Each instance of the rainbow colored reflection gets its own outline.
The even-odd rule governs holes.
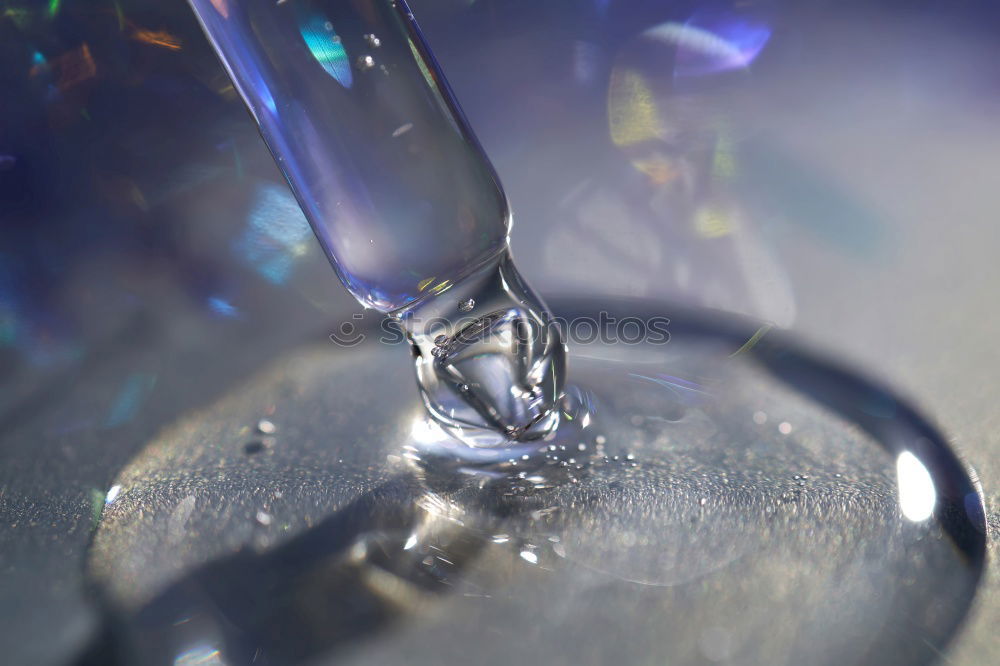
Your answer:
[[[334,30],[332,23],[319,14],[312,14],[300,19],[300,33],[311,54],[327,73],[347,89],[353,85],[353,76],[347,53],[339,37]]]
[[[312,246],[312,236],[309,225],[288,189],[276,184],[268,183],[258,189],[251,204],[246,230],[236,242],[234,248],[238,256],[269,282],[280,285],[287,281],[297,260],[307,254]],[[224,314],[214,307],[216,314]]]
[[[644,37],[673,46],[676,50],[674,75],[681,77],[706,75],[747,68],[758,57],[771,36],[771,29],[763,23],[733,14],[697,14],[684,23],[669,22],[654,27],[643,33]]]

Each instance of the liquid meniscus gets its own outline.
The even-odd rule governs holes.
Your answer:
[[[556,406],[562,396],[566,347],[546,308],[520,276],[506,250],[442,294],[392,314],[407,333],[412,344],[420,393],[431,416],[451,434],[473,447],[492,447],[539,439],[551,432],[559,424],[559,411]]]

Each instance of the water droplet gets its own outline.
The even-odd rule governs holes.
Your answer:
[[[781,434],[786,435],[790,434],[792,430],[791,424],[787,422],[783,422],[779,424],[778,429]]]
[[[375,62],[374,58],[370,55],[363,55],[358,58],[356,62],[357,67],[362,71],[367,71],[371,69],[375,66]]]
[[[260,434],[270,435],[275,433],[277,429],[276,425],[268,419],[261,419],[257,425],[257,429]]]
[[[458,307],[459,311],[464,312],[470,312],[475,306],[475,299],[469,298],[460,303]]]
[[[368,45],[372,48],[378,48],[381,46],[381,42],[379,38],[374,34],[369,33],[364,35],[364,39]]]

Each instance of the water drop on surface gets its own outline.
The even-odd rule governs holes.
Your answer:
[[[277,429],[276,425],[271,421],[267,419],[260,419],[257,424],[257,429],[259,433],[266,435],[270,435],[275,433]]]
[[[218,436],[218,421],[245,422],[246,414],[229,402],[191,420],[199,436],[170,438],[158,444],[178,456],[146,456],[128,477],[129,488],[143,485],[175,498],[207,469],[224,469],[217,488],[204,488],[199,500],[227,508],[240,501],[250,516],[257,508],[255,493],[268,493],[264,471],[287,483],[286,470],[308,468],[317,478],[306,476],[284,504],[301,503],[306,541],[293,539],[253,561],[239,555],[234,561],[216,545],[229,535],[224,524],[192,535],[184,548],[156,548],[156,492],[129,491],[130,505],[148,501],[149,520],[138,521],[123,508],[98,529],[94,561],[105,567],[107,584],[131,593],[147,575],[162,586],[165,573],[184,572],[182,557],[197,575],[208,562],[219,601],[259,597],[264,617],[250,615],[232,637],[280,635],[289,622],[334,618],[343,622],[322,622],[322,636],[283,648],[276,644],[273,664],[301,661],[300,657],[319,657],[334,644],[364,653],[375,643],[382,654],[368,652],[368,663],[391,663],[414,653],[418,661],[438,664],[433,651],[442,646],[460,655],[482,647],[485,661],[521,663],[582,662],[600,655],[614,655],[618,663],[691,663],[701,627],[719,625],[732,637],[753,636],[745,663],[858,663],[867,654],[898,654],[900,650],[924,650],[943,644],[966,607],[981,568],[983,546],[978,524],[962,511],[970,501],[980,501],[960,465],[952,463],[946,444],[920,445],[914,456],[935,482],[927,486],[918,468],[904,467],[905,474],[922,478],[911,490],[921,502],[910,515],[939,507],[947,508],[901,530],[891,476],[876,444],[823,415],[826,407],[846,411],[845,422],[864,418],[841,404],[823,405],[830,395],[853,397],[857,390],[807,362],[801,370],[814,375],[811,382],[781,384],[779,377],[796,355],[769,360],[763,352],[773,344],[770,336],[745,354],[773,366],[773,376],[738,359],[723,358],[719,388],[686,422],[668,425],[662,417],[677,405],[674,393],[614,381],[631,371],[656,366],[657,372],[702,376],[714,367],[711,354],[678,333],[669,346],[683,351],[668,360],[650,346],[615,347],[614,359],[588,360],[584,349],[574,360],[571,381],[597,394],[597,418],[616,452],[641,447],[643,461],[636,466],[606,465],[571,478],[560,476],[551,492],[540,493],[565,510],[551,527],[560,530],[574,559],[560,575],[541,577],[521,566],[482,575],[475,565],[485,563],[450,535],[474,539],[504,529],[527,539],[533,527],[526,512],[504,503],[498,512],[493,495],[466,488],[448,498],[448,490],[424,488],[431,476],[410,475],[397,485],[382,466],[388,447],[399,447],[394,433],[407,433],[416,409],[424,406],[383,358],[385,352],[351,354],[359,363],[327,359],[297,368],[307,392],[295,406],[293,440],[277,455],[254,460],[248,471],[246,458],[212,459],[222,453],[202,445]],[[425,345],[416,361],[425,404],[440,409],[433,415],[459,434],[481,426],[493,438],[470,443],[477,460],[501,461],[511,455],[535,422],[545,435],[562,436],[560,451],[579,442],[570,420],[546,419],[561,390],[562,367],[550,371],[544,363],[561,358],[555,349],[502,344],[502,337],[530,328],[545,311],[539,301],[520,298],[485,298],[459,284],[452,286],[442,309],[447,320],[478,305],[482,315],[457,354],[430,353]],[[830,459],[812,451],[801,467],[824,469],[836,455],[838,465],[855,465],[860,481],[817,499],[800,492],[794,510],[775,523],[765,511],[778,505],[780,489],[766,479],[783,479],[799,452],[772,427],[747,435],[747,414],[762,405],[793,420],[802,431],[821,421],[829,433]],[[413,558],[395,559],[379,540],[398,545],[416,527],[439,552],[458,562],[465,551],[465,565],[454,568],[455,582],[494,586],[509,597],[503,607],[490,607],[493,649],[483,639],[481,615],[447,594],[424,594],[424,580],[415,581]],[[409,614],[406,608],[431,609],[444,620],[423,628],[423,640],[378,619]],[[461,526],[431,511],[411,521],[414,495],[423,492],[464,509]],[[268,591],[285,583],[316,589],[305,597],[316,606],[290,608]],[[298,91],[306,98],[312,90],[334,90],[339,97],[372,90],[335,69],[341,87],[311,86]],[[345,522],[360,546],[348,569],[338,566],[341,553],[324,545],[343,546]],[[689,525],[690,499],[708,492],[719,511],[703,511],[696,529]],[[508,390],[511,386],[531,390],[543,385],[549,403],[536,407]],[[724,47],[724,40],[673,25],[671,34]],[[900,444],[876,422],[868,421],[873,438],[895,453]],[[394,55],[407,52],[405,37],[397,44],[388,23],[381,37]],[[356,627],[371,621],[382,631],[377,641],[360,640]],[[331,123],[317,122],[317,135],[341,130],[340,115],[324,113]],[[923,582],[913,590],[897,590],[900,570]],[[365,139],[386,141],[394,123],[380,123]],[[365,291],[381,307],[404,307],[402,302]],[[526,627],[550,639],[522,646]],[[278,562],[303,562],[284,581]],[[325,3],[330,15],[355,5],[375,3]],[[417,121],[423,135],[428,119],[409,111],[403,119]],[[356,66],[361,71],[374,67],[374,58],[363,56]],[[459,395],[462,385],[483,388],[476,396]],[[258,592],[259,573],[276,583]],[[405,78],[401,72],[378,83],[394,85]],[[533,550],[513,548],[509,555],[534,556]],[[749,623],[751,614],[765,617],[767,625]],[[709,635],[702,643],[723,643],[721,635]],[[600,594],[595,596],[594,571],[600,572]],[[509,483],[506,469],[498,470],[499,484]],[[322,155],[324,146],[310,146],[305,153]],[[919,652],[901,662],[924,663]],[[864,615],[842,612],[851,607],[864,607]],[[234,16],[220,30],[232,30],[238,21]],[[345,416],[333,429],[327,416]],[[635,612],[639,595],[648,614]],[[857,644],[860,654],[839,654]],[[729,353],[733,340],[719,335]],[[359,618],[356,607],[374,610]],[[609,618],[622,619],[608,632]],[[295,132],[283,123],[275,132]],[[347,126],[344,137],[363,127]],[[290,96],[276,95],[283,108]],[[621,308],[634,315],[635,303]],[[364,235],[364,249],[375,252]],[[258,404],[244,397],[237,404]],[[277,53],[305,52],[299,47]],[[143,521],[142,530],[126,529]],[[864,509],[844,513],[844,506]],[[788,635],[802,636],[789,644]],[[373,152],[366,141],[362,152]],[[869,604],[874,597],[885,605]]]

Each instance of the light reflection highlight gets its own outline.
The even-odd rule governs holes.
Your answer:
[[[235,318],[239,316],[239,311],[237,307],[224,298],[217,296],[208,297],[207,303],[208,307],[215,314],[227,318]]]
[[[347,53],[339,37],[334,30],[332,23],[321,16],[314,14],[303,18],[300,22],[300,34],[311,54],[327,73],[347,89],[353,85],[353,76]]]
[[[904,517],[914,522],[922,522],[932,516],[936,502],[936,492],[933,481],[928,470],[920,460],[909,451],[904,451],[898,456],[896,465],[898,481],[900,507]]]
[[[225,663],[221,656],[218,648],[212,645],[198,645],[178,655],[174,660],[174,666],[223,666]]]
[[[287,188],[274,184],[268,183],[257,190],[251,206],[246,230],[236,242],[235,249],[239,256],[269,282],[280,285],[287,281],[297,260],[309,252],[312,240],[310,228],[302,212]]]
[[[104,504],[109,505],[113,503],[117,498],[121,491],[121,486],[116,484],[111,487],[108,491],[104,499]]]
[[[651,89],[642,75],[632,69],[615,69],[611,75],[608,98],[608,109],[609,123],[612,141],[619,147],[632,145],[659,138],[661,134],[659,112]]]
[[[414,442],[425,445],[437,443],[448,437],[439,425],[421,413],[412,421],[410,436]]]
[[[741,17],[724,14],[714,15],[698,14],[685,23],[669,22],[653,27],[644,33],[644,37],[668,44],[676,49],[674,74],[681,77],[706,75],[747,68],[756,59],[768,42],[772,31],[764,24]]]
[[[182,43],[180,39],[164,30],[158,31],[137,27],[131,36],[134,40],[171,50],[182,50]]]
[[[653,377],[635,373],[629,373],[629,377],[650,382],[666,389],[681,403],[687,405],[696,404],[702,400],[711,396],[708,390],[703,386],[694,382],[677,377],[661,374]]]

